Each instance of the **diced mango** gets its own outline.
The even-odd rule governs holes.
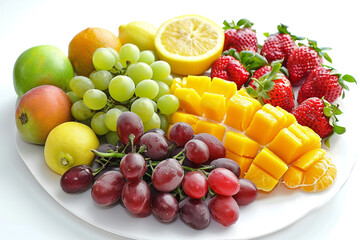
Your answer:
[[[286,163],[284,162],[277,156],[267,148],[265,147],[260,151],[254,159],[253,164],[255,164],[267,172],[276,179],[279,180],[284,174],[287,171],[288,167]]]
[[[215,77],[214,77],[211,82],[210,87],[208,90],[209,93],[214,93],[224,95],[227,102],[237,91],[237,86],[234,82],[225,80]]]
[[[226,115],[224,123],[236,129],[241,131],[245,131],[249,125],[256,111],[260,109],[261,107],[257,108],[257,105],[256,105],[248,98],[238,94],[234,94],[227,103],[226,111]]]
[[[208,133],[213,135],[219,139],[221,141],[223,141],[224,135],[226,131],[226,127],[222,125],[217,123],[204,120],[199,120],[195,125],[194,132],[195,134],[202,133]]]
[[[247,157],[254,158],[258,152],[259,148],[260,148],[259,144],[246,136],[242,134],[231,131],[227,131],[225,136],[224,143],[225,149],[226,149],[238,155]]]
[[[174,95],[179,99],[180,107],[186,112],[200,116],[202,115],[202,111],[200,107],[200,103],[201,99],[200,95],[193,89],[189,88],[176,88],[174,92]]]
[[[289,126],[297,121],[295,116],[284,109],[278,106],[276,106],[276,109],[280,111],[284,114],[286,118],[286,123],[285,121],[284,127],[288,127]]]
[[[311,166],[322,158],[325,154],[325,150],[320,148],[319,149],[315,149],[305,154],[301,157],[295,162],[294,162],[293,166],[297,167],[305,171],[307,171]]]
[[[198,76],[190,75],[186,77],[185,76],[186,81],[185,86],[187,88],[193,88],[201,97],[203,93],[208,91],[209,88],[211,83],[211,78],[207,76]]]
[[[290,164],[294,161],[299,157],[300,157],[303,152],[303,144],[301,140],[293,133],[287,128],[284,128],[279,132],[273,140],[269,143],[268,148],[272,151],[284,161],[285,163]]]
[[[172,94],[174,94],[175,90],[175,89],[184,87],[184,86],[183,82],[181,78],[174,78],[172,84],[170,88]]]
[[[201,120],[200,119],[199,117],[192,114],[191,114],[184,112],[177,111],[172,114],[170,118],[170,123],[173,124],[179,122],[185,122],[191,125],[195,125],[197,121]]]
[[[286,123],[286,116],[280,111],[271,105],[266,103],[260,110],[256,112],[246,132],[248,136],[262,145],[266,145],[278,134],[280,130],[284,128]]]
[[[226,103],[225,98],[223,95],[212,93],[205,92],[201,97],[200,106],[205,117],[214,120],[221,123],[225,115],[226,109]]]
[[[258,190],[263,190],[261,191],[269,192],[274,189],[274,187],[278,184],[278,180],[262,169],[255,164],[251,164],[251,165],[246,174],[244,178],[252,181],[256,186]]]
[[[252,158],[241,156],[230,151],[231,150],[226,150],[226,155],[225,157],[233,160],[238,163],[239,167],[240,165],[241,174],[240,172],[240,177],[243,178],[247,172],[250,166],[253,161],[253,158]]]
[[[321,148],[321,140],[320,136],[316,133],[310,128],[306,126],[302,126],[303,132],[310,138],[310,142],[309,144],[304,151],[305,152],[309,151],[313,149]]]

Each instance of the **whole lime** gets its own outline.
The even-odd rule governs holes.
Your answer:
[[[74,71],[70,61],[62,51],[55,46],[47,45],[39,45],[26,50],[20,55],[15,63],[13,71],[13,81],[15,90],[19,97],[23,95],[32,88],[42,85],[54,85],[62,89],[66,92],[69,91],[69,81],[74,75]]]

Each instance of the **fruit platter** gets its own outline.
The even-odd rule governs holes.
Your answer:
[[[28,49],[19,56],[14,65],[14,88],[19,98],[15,111],[17,149],[24,162],[40,185],[62,206],[83,220],[106,231],[125,237],[140,239],[247,239],[263,236],[287,227],[327,202],[338,193],[351,173],[355,160],[350,150],[352,146],[343,135],[350,120],[343,114],[349,111],[343,103],[346,94],[357,82],[352,75],[337,72],[328,47],[319,46],[316,40],[293,35],[288,26],[279,23],[276,31],[265,33],[262,41],[250,20],[224,21],[222,26],[200,15],[188,14],[165,20],[158,28],[146,21],[134,21],[121,24],[116,34],[104,28],[89,27],[78,32],[69,43],[67,55],[53,45],[39,45]]]

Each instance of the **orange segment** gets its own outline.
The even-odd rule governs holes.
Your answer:
[[[296,167],[293,166],[288,169],[288,171],[284,174],[283,178],[283,182],[285,186],[291,189],[299,188],[302,184],[304,176],[304,171]]]

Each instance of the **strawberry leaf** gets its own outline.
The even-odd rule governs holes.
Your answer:
[[[346,132],[346,128],[338,125],[334,124],[334,132],[340,135]]]
[[[223,30],[234,29],[251,28],[254,24],[250,21],[247,19],[241,19],[235,24],[236,23],[232,20],[231,22],[227,22],[225,19],[223,22],[224,25]]]
[[[269,32],[265,32],[265,33],[262,34],[267,38],[270,36]]]

